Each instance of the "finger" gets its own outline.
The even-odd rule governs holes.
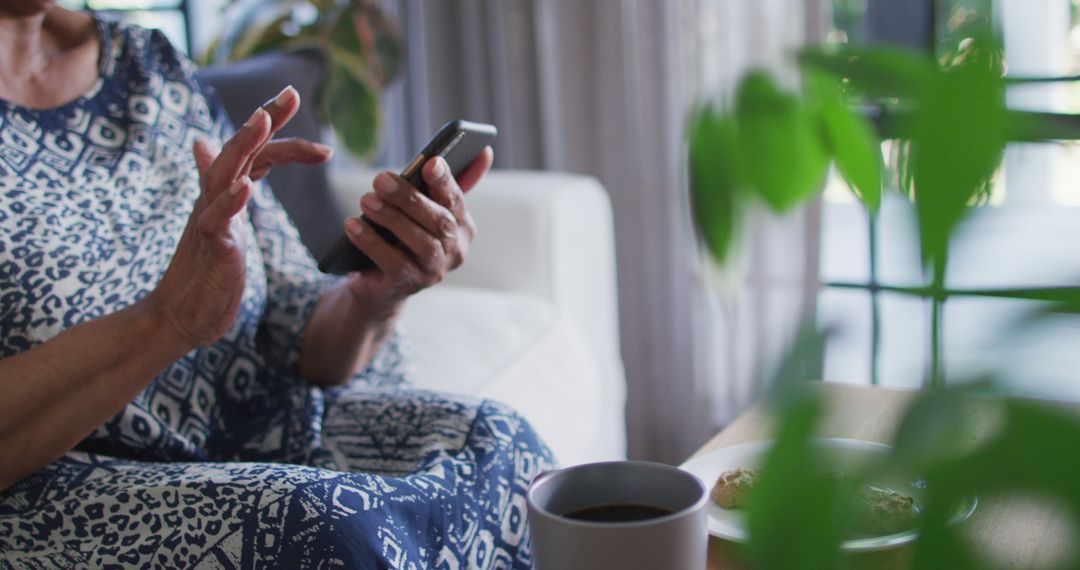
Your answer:
[[[446,266],[446,252],[443,241],[443,236],[434,236],[396,207],[385,202],[372,192],[363,196],[361,200],[362,209],[369,219],[393,233],[405,246],[411,254],[412,260],[425,275],[439,277]]]
[[[244,166],[269,138],[270,134],[270,122],[269,115],[264,109],[258,108],[253,114],[246,124],[226,142],[220,153],[206,173],[207,190],[211,192],[222,191],[243,174]]]
[[[260,180],[266,178],[270,173],[270,164],[265,164],[261,166],[256,166],[252,168],[252,172],[247,173],[247,176],[253,180]]]
[[[493,164],[494,156],[493,150],[490,146],[486,146],[479,156],[457,177],[458,184],[464,193],[471,191],[479,181],[490,169]]]
[[[252,173],[258,170],[295,162],[303,164],[319,164],[328,161],[333,154],[332,147],[299,138],[289,138],[267,142],[253,159]]]
[[[269,173],[271,169],[270,164],[265,164],[261,166],[256,166],[251,169],[248,175],[252,180],[256,181],[261,180],[266,177]]]
[[[453,237],[456,230],[457,221],[453,215],[447,208],[427,197],[406,181],[398,176],[388,172],[384,172],[375,178],[373,185],[376,193],[382,200],[395,206],[431,234],[441,238]]]
[[[280,93],[273,98],[262,105],[262,108],[270,115],[271,123],[271,132],[276,133],[288,123],[295,115],[298,111],[301,102],[299,93],[293,86],[289,85],[284,88]]]
[[[285,126],[297,113],[300,105],[300,95],[290,84],[275,96],[260,106],[269,114],[271,125],[270,131],[271,137]],[[248,173],[253,169],[254,157],[249,157],[241,169],[241,173]]]
[[[228,229],[231,219],[243,209],[250,197],[253,187],[253,182],[250,178],[245,176],[237,180],[225,191],[217,195],[200,217],[199,223],[202,230],[207,233],[217,233]]]
[[[428,186],[428,194],[433,200],[449,210],[457,221],[463,221],[465,216],[464,194],[453,176],[448,164],[442,157],[437,157],[425,164],[423,175],[424,179]]]
[[[193,153],[196,163],[197,169],[200,174],[205,174],[217,156],[220,151],[216,144],[204,138],[200,138],[193,144]]]
[[[358,218],[348,218],[345,223],[345,232],[351,243],[368,256],[380,270],[392,276],[403,286],[414,281],[411,277],[415,273],[415,269],[404,252],[390,244],[378,234],[374,230],[366,221]]]

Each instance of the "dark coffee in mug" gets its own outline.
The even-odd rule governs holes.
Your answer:
[[[692,474],[669,465],[635,461],[616,461],[580,465],[541,474],[534,479],[527,496],[528,520],[533,541],[532,549],[534,568],[538,570],[700,570],[706,567],[707,530],[705,509],[709,495],[704,483]]]
[[[609,504],[589,507],[572,511],[561,515],[567,518],[587,522],[632,522],[653,519],[672,514],[673,510],[638,504]]]

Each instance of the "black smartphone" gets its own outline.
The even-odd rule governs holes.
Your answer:
[[[422,169],[429,159],[440,156],[446,160],[454,177],[460,176],[469,165],[479,156],[485,147],[491,145],[497,135],[497,128],[493,125],[462,120],[456,120],[445,124],[423,149],[401,173],[401,177],[425,194],[429,192],[422,176]],[[322,272],[341,275],[354,271],[362,271],[374,267],[374,262],[365,254],[354,246],[344,234],[322,257],[319,262],[319,268]],[[361,216],[376,232],[393,245],[400,245],[399,240],[388,230],[369,220],[366,216]]]

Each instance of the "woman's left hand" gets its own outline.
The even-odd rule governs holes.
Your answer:
[[[273,167],[294,163],[310,165],[325,163],[332,154],[332,149],[328,146],[305,139],[299,138],[284,138],[267,142],[248,165],[248,175],[253,181],[257,181],[267,176]]]
[[[490,168],[493,161],[493,152],[489,146],[455,181],[446,162],[441,156],[426,163],[422,174],[429,190],[427,197],[402,178],[389,172],[381,173],[374,181],[374,192],[364,195],[360,201],[361,210],[369,219],[390,231],[402,242],[404,249],[391,245],[360,218],[346,219],[345,228],[351,242],[372,259],[377,269],[348,275],[348,286],[355,299],[364,306],[369,316],[388,319],[396,315],[407,297],[441,281],[447,273],[459,267],[466,259],[470,245],[477,233],[477,227],[466,206],[464,197]]]
[[[273,167],[294,163],[310,165],[323,163],[329,160],[333,153],[332,147],[300,138],[271,139],[275,134],[291,121],[298,111],[301,103],[299,94],[290,84],[273,98],[260,106],[270,117],[270,138],[260,144],[252,156],[233,173],[236,180],[246,175],[253,181],[258,181],[267,176]],[[221,150],[208,141],[203,141],[201,149],[197,151],[197,158],[207,164],[216,159]]]
[[[329,148],[302,140],[270,141],[270,137],[295,115],[300,102],[296,90],[290,87],[256,111],[245,125],[219,150],[206,140],[196,141],[193,151],[199,177],[200,191],[176,249],[161,280],[147,299],[181,340],[193,347],[215,342],[225,333],[235,319],[246,279],[246,237],[237,218],[251,196],[253,176],[265,176],[271,165],[297,161],[310,163],[325,161],[329,156]]]
[[[247,175],[255,182],[268,175],[272,167],[295,163],[310,165],[324,163],[332,156],[332,150],[329,146],[300,138],[285,138],[266,141],[242,168],[241,175]],[[271,138],[291,120],[298,111],[301,103],[299,94],[290,84],[276,96],[261,106],[271,117]]]

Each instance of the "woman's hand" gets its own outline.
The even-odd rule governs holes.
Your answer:
[[[298,139],[269,142],[270,137],[294,116],[299,106],[299,96],[291,86],[255,112],[244,126],[218,151],[204,140],[196,142],[193,150],[200,179],[200,192],[174,255],[162,280],[150,296],[152,305],[181,341],[192,347],[210,344],[223,336],[236,318],[245,284],[248,229],[239,215],[252,195],[253,181],[266,175],[272,166],[292,162],[315,163],[327,160],[330,154],[329,147]]]
[[[263,176],[270,166],[290,161],[318,162],[329,157],[329,148],[302,141],[267,142],[296,112],[300,99],[291,87],[256,112],[219,153],[202,141],[194,148],[201,190],[175,253],[161,282],[150,295],[116,312],[77,325],[30,349],[0,361],[0,491],[58,458],[104,422],[115,416],[167,366],[198,345],[209,343],[221,337],[235,319],[244,285],[247,229],[237,218],[251,194],[253,177]]]
[[[361,209],[372,221],[386,228],[399,238],[405,249],[391,245],[359,217],[346,220],[346,232],[352,242],[375,262],[376,268],[360,273],[351,273],[344,283],[339,283],[325,292],[314,309],[305,331],[300,354],[299,373],[310,382],[325,386],[345,383],[372,360],[389,334],[407,296],[439,282],[448,272],[464,263],[477,228],[465,205],[464,196],[491,167],[494,152],[488,147],[456,181],[442,158],[427,162],[422,175],[430,190],[429,198],[399,177],[385,171],[374,180],[375,192],[367,194],[360,201]]]
[[[348,286],[355,298],[375,316],[385,318],[395,315],[407,297],[442,280],[446,274],[460,266],[468,255],[469,247],[477,232],[477,227],[465,204],[464,196],[490,168],[493,160],[493,151],[488,146],[456,181],[445,160],[440,157],[428,161],[423,170],[423,177],[429,188],[429,196],[424,195],[402,178],[389,172],[381,173],[374,181],[375,192],[364,195],[360,201],[361,210],[372,221],[392,232],[404,246],[404,250],[389,243],[360,218],[350,218],[345,222],[346,233],[353,244],[371,258],[378,269],[349,275]]]

